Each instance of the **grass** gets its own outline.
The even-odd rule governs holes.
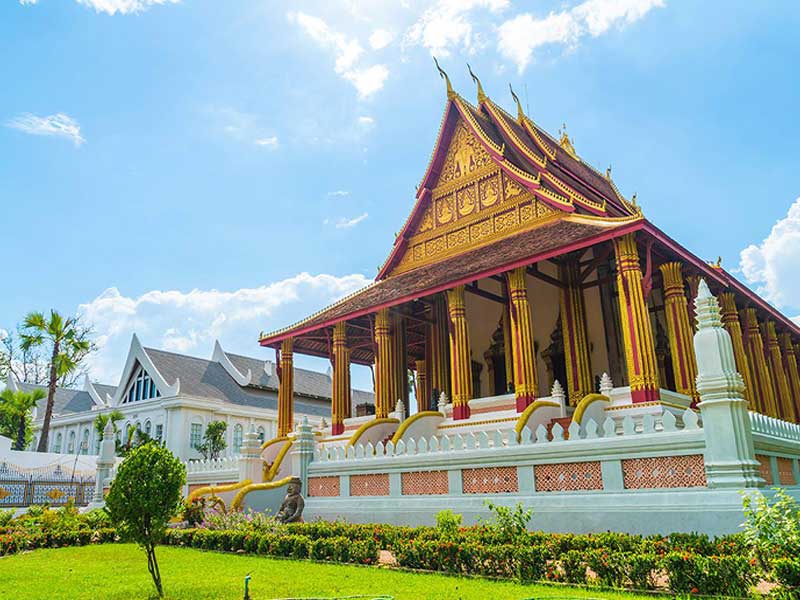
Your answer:
[[[325,598],[360,595],[371,597],[386,595],[398,600],[479,600],[512,600],[528,598],[591,598],[609,600],[634,600],[653,597],[630,594],[551,586],[525,586],[512,583],[404,572],[385,568],[327,564],[304,561],[279,560],[255,556],[228,554],[162,546],[158,552],[166,598],[174,600],[241,600],[243,596],[243,578],[251,573],[251,596],[253,600],[306,597]],[[135,546],[126,544],[109,544],[59,549],[46,549],[0,558],[0,598],[19,600],[91,599],[114,600],[152,598],[154,589],[146,567],[146,555]]]

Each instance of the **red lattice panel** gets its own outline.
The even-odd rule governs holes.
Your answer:
[[[706,487],[706,476],[703,455],[696,455],[622,459],[622,464],[624,487],[628,489]]]
[[[340,478],[337,476],[322,476],[320,477],[310,477],[308,480],[308,495],[311,497],[336,497],[340,496]]]
[[[793,463],[792,459],[782,457],[778,457],[777,460],[779,479],[781,485],[796,485],[796,480],[793,468]]]
[[[464,494],[505,493],[513,493],[519,491],[517,467],[487,467],[483,468],[462,469],[462,490]]]
[[[773,485],[773,478],[770,457],[766,455],[756,455],[756,459],[758,460],[759,464],[759,469],[760,475],[767,485]]]
[[[592,490],[603,490],[603,482],[600,462],[594,461],[557,464],[534,465],[534,472],[536,492],[550,492]]]
[[[389,475],[385,473],[381,474],[372,474],[350,475],[350,496],[389,496]]]
[[[448,472],[440,470],[438,471],[429,471],[403,472],[401,475],[401,487],[403,495],[443,495],[449,493]]]

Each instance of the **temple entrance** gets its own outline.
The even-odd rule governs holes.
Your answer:
[[[559,315],[556,325],[550,336],[550,345],[540,353],[546,365],[549,379],[548,382],[548,388],[552,387],[553,383],[557,380],[564,387],[567,381],[566,364],[566,358],[564,350],[561,316]]]

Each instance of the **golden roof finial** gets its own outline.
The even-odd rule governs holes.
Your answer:
[[[577,156],[572,141],[569,137],[567,133],[566,124],[562,122],[562,127],[559,131],[560,135],[559,145],[571,155],[575,158]]]
[[[433,57],[436,67],[439,73],[441,78],[445,80],[446,84],[447,92],[447,99],[450,100],[454,99],[456,96],[448,76],[446,72],[441,68],[436,57]]]
[[[479,78],[475,75],[470,66],[468,62],[467,64],[469,73],[473,80],[477,85],[477,96],[479,105],[486,101],[487,97],[484,92]]]
[[[722,257],[720,256],[719,255],[716,262],[709,262],[709,265],[715,268],[720,269],[722,268]]]
[[[509,88],[512,96],[517,106],[518,111],[517,120],[520,124],[523,122],[525,115],[520,100],[513,90],[511,83],[509,83]]]
[[[612,165],[609,165],[606,171],[605,175],[607,179],[611,179]]]
[[[634,193],[631,198],[631,204],[635,207],[637,207],[637,195],[638,194]]]

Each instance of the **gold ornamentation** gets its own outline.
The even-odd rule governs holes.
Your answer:
[[[421,219],[419,228],[419,232],[423,232],[431,230],[433,227],[433,216],[430,207],[425,210]]]
[[[559,131],[560,136],[559,145],[574,158],[578,158],[572,142],[567,133],[565,122]]]
[[[505,175],[503,177],[504,181],[504,185],[505,199],[506,201],[522,194],[524,190],[517,182]]]
[[[66,494],[58,488],[53,488],[52,490],[48,491],[45,495],[53,501],[56,502]]]
[[[0,500],[1,500],[11,495],[11,491],[10,493],[6,488],[1,488],[0,486]]]
[[[452,219],[453,215],[453,211],[451,206],[452,196],[448,196],[437,201],[438,210],[437,213],[437,220],[439,225],[448,224]]]
[[[452,138],[437,185],[461,178],[481,167],[491,163],[491,158],[475,136],[470,133],[463,121],[459,120]]]
[[[499,193],[497,180],[497,176],[493,176],[485,181],[480,182],[480,190],[481,206],[488,207],[495,205],[499,200]]]
[[[473,213],[476,209],[475,190],[475,186],[468,186],[457,192],[457,202],[459,215],[463,217],[467,216]]]

